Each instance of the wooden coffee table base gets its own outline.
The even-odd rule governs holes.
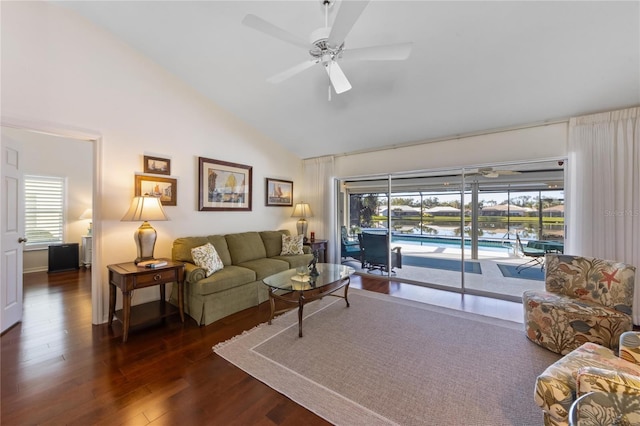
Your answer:
[[[325,296],[330,296],[339,297],[344,299],[348,308],[350,305],[348,299],[348,290],[350,282],[350,276],[329,284],[325,285],[319,288],[313,288],[306,290],[296,290],[280,295],[275,293],[275,289],[270,287],[269,292],[270,310],[271,312],[268,324],[271,324],[275,315],[295,309],[295,306],[275,311],[275,301],[279,300],[289,304],[298,304],[298,315],[299,337],[303,337],[302,328],[303,308],[305,304],[322,298]],[[332,293],[344,287],[344,295],[341,296]]]

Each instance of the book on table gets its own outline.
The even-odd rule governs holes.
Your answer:
[[[136,265],[139,267],[152,268],[157,268],[168,265],[167,261],[161,260],[150,260],[148,261],[141,262]]]

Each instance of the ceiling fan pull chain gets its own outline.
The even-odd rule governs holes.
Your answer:
[[[329,84],[328,87],[328,101],[331,101],[331,84]]]

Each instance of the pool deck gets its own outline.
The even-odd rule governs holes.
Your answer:
[[[478,259],[471,259],[469,247],[465,251],[465,259],[481,263],[482,274],[468,273],[464,274],[464,287],[471,292],[491,295],[509,300],[520,301],[523,291],[529,289],[544,290],[544,281],[508,277],[504,277],[497,264],[510,264],[516,266],[527,262],[528,260],[515,255],[512,249],[484,249],[479,246]],[[391,277],[396,280],[455,291],[461,291],[463,278],[460,271],[454,271],[431,268],[403,265],[402,269],[397,267]],[[429,244],[421,245],[413,243],[393,242],[392,247],[401,247],[402,256],[417,256],[461,260],[461,248],[450,244],[436,245]],[[360,262],[353,260],[344,263],[355,268],[357,273],[381,275],[380,271],[367,272],[361,268]]]

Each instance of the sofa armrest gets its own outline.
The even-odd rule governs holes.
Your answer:
[[[640,366],[640,332],[629,331],[629,332],[622,333],[620,337],[619,356],[620,358],[633,363]]]
[[[576,391],[578,396],[591,392],[619,393],[640,396],[640,375],[636,375],[629,373],[596,367],[583,367],[578,370],[576,380]]]
[[[193,264],[188,262],[184,262],[185,268],[185,282],[193,283],[205,278],[206,277],[206,273],[204,269]]]

